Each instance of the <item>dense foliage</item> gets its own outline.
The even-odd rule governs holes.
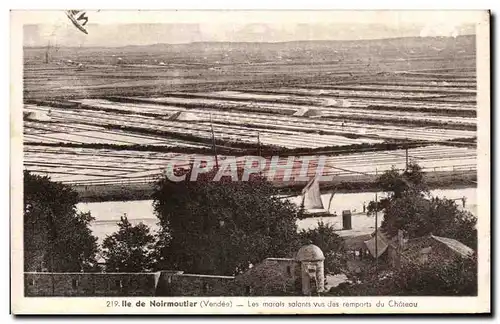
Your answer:
[[[89,226],[93,219],[89,213],[77,212],[76,207],[78,196],[69,186],[56,182],[51,181],[49,177],[34,175],[25,170],[24,175],[24,271],[39,271],[46,270],[56,272],[68,272],[91,271],[96,269],[96,254],[98,250],[97,238],[93,236]]]
[[[477,233],[476,226],[477,218],[468,211],[460,209],[454,200],[431,197],[420,167],[415,164],[410,164],[408,170],[401,173],[394,169],[387,171],[377,179],[378,186],[388,193],[387,197],[380,200],[377,205],[373,200],[368,206],[368,210],[371,214],[377,209],[384,213],[384,220],[380,226],[390,235],[396,235],[399,228],[404,230],[408,238],[415,238],[431,234],[455,239],[476,250],[477,245]]]
[[[160,236],[159,267],[163,269],[177,269],[192,273],[227,275],[233,275],[247,270],[251,264],[256,264],[268,257],[293,257],[298,247],[296,220],[301,217],[302,211],[290,202],[276,197],[278,193],[271,183],[256,174],[247,181],[233,181],[225,175],[218,181],[213,181],[215,171],[201,175],[196,181],[189,181],[190,173],[186,176],[186,181],[172,182],[165,176],[159,179],[154,195],[154,207],[162,228]]]
[[[118,224],[119,230],[111,235],[106,237],[103,242],[103,257],[106,262],[106,271],[111,272],[142,272],[151,270],[154,263],[154,251],[155,237],[151,234],[148,226],[142,223],[134,226],[129,222],[126,216],[122,216]]]

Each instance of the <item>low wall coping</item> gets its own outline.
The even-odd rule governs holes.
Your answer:
[[[157,273],[155,272],[24,272],[24,274],[37,275],[154,275]]]
[[[183,277],[193,277],[206,278],[223,279],[233,279],[236,277],[232,276],[227,276],[213,275],[195,274],[181,274],[176,276]]]
[[[266,260],[273,261],[291,261],[295,262],[296,260],[292,258],[268,258],[264,259],[264,261],[268,261]]]

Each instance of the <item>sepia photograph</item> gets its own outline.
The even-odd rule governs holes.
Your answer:
[[[418,297],[468,297],[478,301],[468,305],[489,310],[490,255],[489,126],[489,11],[348,11],[294,12],[61,10],[57,11],[11,11],[11,19],[19,32],[12,36],[18,55],[17,101],[11,102],[12,150],[18,157],[11,161],[13,272],[22,279],[21,300],[65,300],[104,297],[102,309],[120,311],[137,301],[126,297],[143,297],[147,307],[203,307],[203,301],[183,297],[270,297],[258,306],[274,309],[325,306],[321,311],[349,312],[376,305],[354,297],[411,297],[416,299],[386,299],[384,308],[407,312],[416,311]],[[308,297],[295,303],[272,297]],[[246,300],[230,306],[252,308]],[[217,308],[233,299],[219,299]]]

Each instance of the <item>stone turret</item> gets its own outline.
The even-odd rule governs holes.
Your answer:
[[[302,292],[305,295],[309,295],[324,291],[324,255],[320,248],[313,244],[309,244],[301,247],[297,253],[295,260],[299,263],[300,267]]]

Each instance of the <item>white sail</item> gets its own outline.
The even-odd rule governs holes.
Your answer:
[[[306,210],[311,209],[325,209],[321,199],[321,195],[318,178],[316,177],[310,181],[303,190],[303,206]]]

